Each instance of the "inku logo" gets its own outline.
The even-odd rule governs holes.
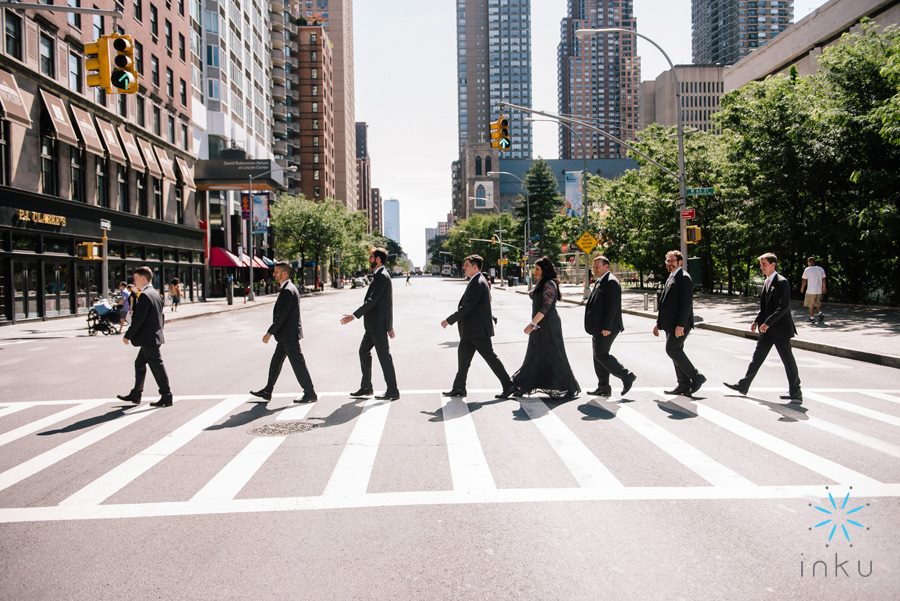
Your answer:
[[[839,503],[835,498],[831,490],[825,486],[828,502],[821,505],[809,503],[809,507],[814,509],[822,519],[809,527],[809,531],[821,532],[825,537],[825,546],[846,543],[849,547],[853,547],[853,537],[859,533],[871,529],[860,522],[860,512],[867,507],[869,503],[862,504],[851,501],[852,487],[851,485]],[[846,567],[852,561],[848,559],[841,561],[838,552],[834,552],[834,564],[830,564],[831,558],[815,560],[808,566],[804,556],[801,552],[800,571],[800,578],[821,576],[827,578],[829,574],[829,566],[833,566],[832,576],[836,578],[840,576],[853,577],[852,568],[848,571]],[[864,571],[864,561],[856,559],[856,573],[861,577],[868,577],[872,575],[873,561],[868,559],[868,572]]]

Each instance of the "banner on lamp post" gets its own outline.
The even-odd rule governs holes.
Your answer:
[[[582,194],[582,187],[583,171],[575,171],[573,172],[565,172],[565,201],[564,214],[568,216],[582,217],[582,212],[583,201]]]

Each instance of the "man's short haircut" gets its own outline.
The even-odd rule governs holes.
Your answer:
[[[666,257],[672,256],[678,261],[679,261],[683,262],[684,260],[682,253],[678,250],[671,250],[666,253]]]
[[[381,264],[386,265],[388,257],[388,253],[385,248],[377,247],[372,250],[372,254],[376,257],[381,259]]]
[[[121,281],[119,285],[121,287],[127,287],[127,282],[123,281]]]
[[[148,280],[152,280],[153,277],[153,273],[151,268],[147,266],[143,266],[134,268],[133,275],[139,275],[143,277]]]
[[[289,276],[292,275],[292,267],[290,262],[286,261],[277,261],[274,266],[274,268],[278,268],[285,271]]]
[[[771,253],[764,253],[758,257],[758,260],[764,260],[770,264],[777,264],[777,258],[775,254]]]
[[[465,257],[464,261],[467,261],[481,270],[483,265],[483,257],[477,254],[473,254]]]
[[[610,262],[606,256],[602,255],[597,255],[593,258],[593,262],[600,261],[604,264],[608,266]]]
[[[814,265],[816,264],[816,260],[815,257],[811,256],[807,258],[807,262],[810,263],[812,263]]]

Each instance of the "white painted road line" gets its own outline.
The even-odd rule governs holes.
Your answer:
[[[303,404],[287,408],[280,412],[275,421],[284,421],[303,420],[315,404],[316,403],[306,403]]]
[[[548,407],[543,401],[522,401],[521,406],[528,415],[531,421],[553,449],[581,487],[590,488],[601,487],[621,487],[622,484],[576,435]]]
[[[496,490],[496,485],[481,446],[475,426],[467,405],[462,398],[454,398],[442,397],[442,414],[452,481],[454,491],[465,494]]]
[[[879,486],[883,484],[865,475],[808,451],[747,424],[714,409],[703,403],[697,403],[698,415],[703,418],[735,434],[812,471],[831,479],[837,483],[856,486]]]
[[[195,417],[143,451],[122,463],[61,502],[60,505],[84,505],[99,504],[117,492],[164,459],[192,440],[205,428],[215,423],[230,411],[247,401],[246,394],[227,398]]]
[[[860,390],[863,394],[879,399],[898,404],[900,404],[900,396],[893,395],[882,392],[873,391],[865,390]]]
[[[828,405],[875,420],[895,426],[900,428],[900,417],[888,414],[856,405],[817,393],[807,393],[806,397],[818,402]]]
[[[260,468],[287,438],[283,436],[273,436],[253,439],[199,491],[191,499],[190,503],[204,503],[226,501],[233,499],[241,491]]]
[[[15,413],[29,408],[33,406],[29,403],[18,403],[6,406],[0,407],[0,418],[10,415]]]
[[[0,435],[0,446],[4,445],[24,437],[69,418],[104,404],[109,401],[89,401],[87,402],[81,402],[77,405],[29,423]]]
[[[367,401],[347,442],[324,490],[323,495],[345,497],[362,495],[366,493],[391,402],[372,398]]]

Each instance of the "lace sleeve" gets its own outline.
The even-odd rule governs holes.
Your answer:
[[[552,309],[556,302],[557,298],[557,287],[555,282],[549,281],[544,287],[542,298],[543,303],[540,312],[545,315]]]

